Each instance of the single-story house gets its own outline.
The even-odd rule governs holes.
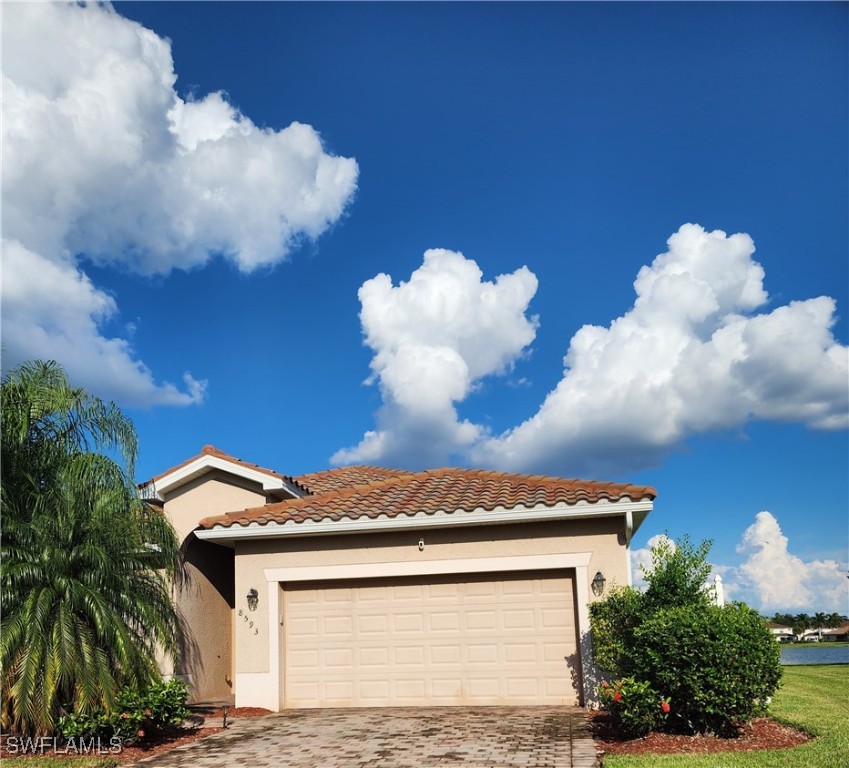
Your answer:
[[[234,697],[237,706],[258,706],[277,711],[286,708],[441,705],[585,704],[593,701],[597,680],[591,657],[588,605],[612,586],[631,584],[630,539],[650,511],[657,492],[652,487],[454,468],[415,472],[361,466],[345,467],[292,477],[236,459],[209,445],[200,454],[142,484],[142,495],[168,515],[185,547],[185,577],[174,593],[185,636],[180,667],[162,670],[187,680],[195,702]]]
[[[822,641],[827,642],[845,642],[849,641],[849,622],[836,628],[827,629],[822,631]]]

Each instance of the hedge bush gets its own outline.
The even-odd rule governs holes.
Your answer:
[[[765,711],[768,701],[778,687],[780,676],[780,653],[778,645],[757,612],[740,603],[721,607],[686,606],[659,610],[634,631],[632,662],[636,678],[648,681],[671,698],[670,725],[690,733],[711,731],[721,735],[732,735],[736,726]]]
[[[189,713],[186,704],[188,690],[184,682],[176,680],[158,682],[143,690],[125,689],[116,698],[115,706],[109,711],[99,707],[87,712],[73,713],[61,718],[59,722],[59,731],[64,738],[98,737],[109,739],[116,737],[123,741],[141,741],[169,727],[178,725]]]
[[[706,560],[710,544],[705,542],[695,548],[686,536],[675,545],[666,539],[652,550],[652,568],[643,569],[648,588],[643,592],[630,587],[613,589],[606,599],[591,604],[590,612],[595,663],[608,679],[643,684],[658,695],[668,696],[671,713],[666,725],[671,729],[690,733],[708,731],[730,736],[735,727],[763,711],[778,686],[781,672],[779,648],[759,614],[742,604],[716,607],[704,587],[710,568]],[[622,701],[611,702],[609,685],[601,687],[600,698],[626,731],[635,731],[616,711]]]

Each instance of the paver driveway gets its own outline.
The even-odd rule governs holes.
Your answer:
[[[237,720],[227,730],[161,755],[138,761],[137,766],[164,768],[247,766],[254,768],[431,768],[449,766],[453,768],[593,768],[596,764],[594,744],[587,727],[586,712],[574,707],[537,707],[415,708],[293,710],[260,718]]]

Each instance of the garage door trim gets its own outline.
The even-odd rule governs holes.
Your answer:
[[[477,573],[504,573],[526,571],[574,569],[577,600],[576,608],[584,702],[592,701],[594,697],[590,681],[595,678],[590,672],[592,665],[588,600],[589,591],[588,568],[593,553],[578,553],[437,560],[421,560],[323,566],[298,566],[264,569],[267,585],[267,596],[269,636],[268,641],[269,658],[268,673],[255,675],[251,687],[260,683],[269,698],[281,703],[280,679],[281,649],[280,643],[281,627],[279,582],[325,581],[372,578]]]
[[[265,569],[264,574],[268,583],[299,581],[322,581],[392,577],[441,575],[446,574],[501,572],[540,570],[557,570],[582,567],[586,570],[592,557],[591,553],[564,554],[435,560],[425,560],[318,566],[299,566]]]

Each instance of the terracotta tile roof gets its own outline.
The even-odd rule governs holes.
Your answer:
[[[394,477],[412,474],[401,470],[367,466],[347,466],[298,476],[293,479],[312,494],[323,494],[328,492],[388,479]]]
[[[836,628],[832,628],[821,631],[823,635],[841,635],[849,633],[849,623],[845,623],[840,626]]]
[[[277,472],[273,470],[261,467],[255,464],[243,461],[230,455],[211,445],[205,445],[199,454],[190,458],[183,462],[155,476],[141,485],[143,487],[152,484],[192,463],[205,456],[213,456],[234,464],[240,466],[280,479],[298,486],[297,481],[291,477]]]
[[[349,519],[407,516],[423,513],[487,510],[506,508],[566,505],[588,502],[654,499],[657,493],[653,487],[471,470],[450,468],[414,473],[370,469],[363,476],[378,476],[380,470],[389,476],[360,485],[333,490],[320,494],[206,518],[199,523],[202,528],[242,526],[255,522],[259,524]]]

